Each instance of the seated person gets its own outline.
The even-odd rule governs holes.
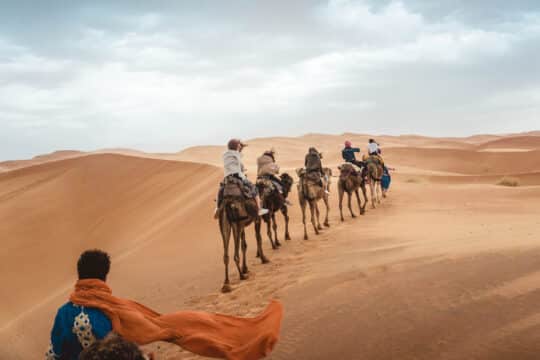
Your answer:
[[[320,185],[321,187],[324,186],[322,180],[323,177],[326,178],[322,165],[322,154],[318,152],[318,151],[314,146],[308,149],[308,153],[305,158],[305,164],[306,174],[308,175],[312,173],[317,173],[321,176]],[[326,193],[330,193],[328,188],[324,190]],[[326,180],[328,184],[328,179],[326,179]]]
[[[137,345],[124,339],[120,336],[114,333],[112,333],[102,340],[99,340],[95,342],[83,351],[80,355],[79,360],[154,360],[153,354],[147,355],[146,357]]]
[[[257,160],[257,166],[258,168],[257,172],[258,178],[266,178],[270,179],[280,193],[283,194],[283,185],[280,178],[276,177],[280,169],[275,160],[275,149],[271,149],[264,152]],[[285,200],[285,203],[290,206],[292,204],[287,200]]]
[[[365,165],[364,164],[363,162],[356,159],[355,153],[360,153],[360,149],[358,148],[354,148],[353,149],[352,144],[349,140],[345,142],[345,147],[342,151],[342,156],[345,161],[346,162],[351,163],[361,168]]]
[[[373,156],[379,161],[382,166],[384,166],[384,162],[380,154],[381,154],[381,151],[378,143],[373,139],[369,139],[368,148],[368,154],[369,156]]]
[[[100,310],[93,308],[88,308],[76,305],[71,302],[67,302],[58,310],[51,333],[51,343],[48,351],[46,355],[46,360],[61,359],[77,360],[82,350],[88,347],[97,340],[102,339],[111,332],[112,328],[111,320]],[[105,281],[110,268],[110,259],[108,254],[99,250],[90,250],[84,252],[80,257],[77,264],[78,276],[79,280],[86,279],[98,279]]]
[[[283,193],[283,187],[281,181],[277,176],[279,173],[279,167],[275,160],[275,151],[272,149],[264,152],[257,160],[257,174],[258,178],[267,178],[271,180],[275,184],[278,189],[280,193]]]
[[[252,197],[256,202],[259,210],[258,214],[261,216],[267,214],[268,210],[261,207],[257,189],[255,185],[249,181],[245,174],[245,168],[242,162],[242,156],[241,152],[246,145],[237,139],[231,139],[228,143],[228,150],[223,154],[224,170],[224,177],[232,176],[242,181],[245,187],[249,189]],[[217,205],[214,217],[217,218],[223,195],[223,188],[221,187],[218,193]]]

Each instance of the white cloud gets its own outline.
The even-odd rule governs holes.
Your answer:
[[[331,24],[336,27],[344,27],[349,31],[361,32],[367,40],[374,41],[397,42],[414,34],[422,31],[425,26],[424,18],[419,14],[415,14],[407,10],[402,2],[391,2],[380,11],[378,13],[374,13],[371,7],[363,2],[359,1],[345,0],[330,0],[327,5],[322,10],[322,17]]]
[[[211,138],[220,140],[238,131],[284,132],[309,124],[309,131],[328,128],[328,117],[346,119],[332,121],[335,131],[363,131],[362,125],[345,121],[367,112],[372,119],[383,119],[386,128],[402,129],[402,123],[393,123],[395,114],[415,113],[413,125],[422,130],[426,121],[431,121],[437,108],[442,119],[464,98],[478,97],[459,108],[464,113],[486,112],[489,108],[501,110],[501,104],[525,106],[538,102],[538,98],[520,90],[527,86],[516,81],[518,89],[510,95],[505,95],[508,80],[498,80],[500,85],[484,85],[491,74],[484,66],[501,63],[509,77],[517,78],[524,68],[507,66],[516,52],[526,50],[540,35],[537,15],[531,15],[487,29],[466,24],[451,16],[434,21],[409,9],[406,1],[394,1],[375,10],[362,1],[332,0],[324,6],[303,13],[314,15],[306,24],[295,24],[294,31],[249,31],[238,17],[225,24],[210,18],[198,26],[205,31],[198,33],[179,25],[167,26],[169,14],[151,13],[134,16],[117,15],[124,29],[108,29],[84,22],[59,46],[63,51],[57,53],[40,51],[37,47],[0,38],[0,125],[8,124],[10,129],[47,129],[39,139],[48,147],[63,147],[54,130],[68,131],[73,142],[80,141],[83,147],[128,146],[134,144],[144,144],[154,149],[165,143],[176,146],[167,150]],[[275,125],[258,130],[254,123]],[[211,136],[209,129],[220,134]]]

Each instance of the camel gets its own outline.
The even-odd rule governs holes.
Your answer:
[[[253,223],[255,226],[255,232],[257,243],[257,253],[263,264],[270,262],[263,253],[261,231],[261,220],[258,214],[258,209],[256,201],[250,198],[248,199],[242,194],[241,185],[225,181],[224,196],[218,211],[220,231],[222,236],[224,250],[225,280],[221,291],[225,293],[232,291],[229,278],[229,246],[231,231],[234,239],[234,258],[241,280],[247,279],[249,272],[246,261],[247,242],[246,241],[245,229]],[[242,250],[242,266],[240,266],[240,245]]]
[[[382,165],[376,157],[370,156],[365,160],[366,166],[364,169],[364,173],[370,186],[371,204],[373,209],[377,208],[376,207],[375,203],[381,204],[381,198],[380,194],[382,194],[381,181],[383,170]]]
[[[329,198],[328,194],[325,190],[329,189],[332,172],[330,168],[323,168],[324,177],[322,177],[322,187],[320,184],[320,175],[315,172],[316,178],[313,175],[305,173],[305,169],[301,168],[296,170],[300,180],[298,184],[298,191],[299,201],[302,211],[302,219],[304,227],[304,240],[308,240],[306,220],[306,207],[309,203],[312,224],[315,232],[318,235],[323,228],[320,223],[320,213],[318,205],[318,201],[322,199],[325,203],[326,211],[324,226],[330,227],[328,218],[329,214]]]
[[[276,189],[272,190],[272,185],[268,186],[269,179],[262,177],[257,183],[261,197],[263,207],[269,210],[269,213],[263,216],[263,220],[267,223],[267,234],[273,249],[277,249],[281,244],[278,239],[277,231],[276,212],[281,211],[285,220],[285,240],[290,240],[289,227],[289,220],[288,209],[285,201],[291,190],[294,181],[292,177],[286,173],[285,173],[280,176],[283,187],[283,194],[279,193]],[[274,240],[272,237],[272,228],[274,233]]]
[[[340,177],[338,182],[339,200],[339,205],[341,221],[344,221],[342,206],[344,193],[346,192],[348,196],[348,206],[352,218],[356,217],[351,206],[351,201],[352,193],[354,192],[356,196],[359,209],[361,215],[365,214],[365,208],[368,201],[366,190],[365,179],[362,175],[361,171],[357,171],[352,164],[347,163],[339,167],[340,173]],[[361,189],[364,197],[364,204],[362,205],[359,194],[359,189]]]

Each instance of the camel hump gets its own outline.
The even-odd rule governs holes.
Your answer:
[[[371,176],[376,180],[380,180],[383,174],[383,169],[381,165],[375,162],[369,162],[367,165],[369,171],[372,175]]]
[[[355,176],[359,173],[358,172],[354,165],[353,165],[349,163],[345,163],[340,166],[339,165],[340,175],[340,180],[345,180],[351,176]]]

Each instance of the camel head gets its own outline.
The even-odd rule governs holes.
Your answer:
[[[283,191],[285,196],[289,193],[294,182],[293,178],[287,173],[283,173],[280,177],[283,185]]]

